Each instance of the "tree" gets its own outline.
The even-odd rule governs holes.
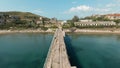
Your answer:
[[[45,18],[42,18],[42,23],[44,27],[45,25]]]
[[[79,17],[78,16],[74,16],[72,20],[72,22],[78,22],[79,21]]]
[[[118,24],[120,23],[120,19],[115,20],[114,21],[116,24],[116,28],[120,27],[119,26]]]
[[[116,19],[118,20],[114,20],[114,21],[116,24],[117,26],[120,22],[120,19]]]
[[[73,21],[71,20],[67,20],[67,24],[68,23],[70,27],[75,27],[75,25]]]

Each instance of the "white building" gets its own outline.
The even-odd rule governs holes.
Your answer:
[[[92,22],[92,20],[84,19],[86,20],[80,20],[80,22]]]
[[[116,23],[112,21],[99,21],[95,22],[75,22],[75,25],[78,26],[111,26],[116,25]]]

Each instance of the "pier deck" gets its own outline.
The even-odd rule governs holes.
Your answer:
[[[64,42],[65,33],[66,32],[62,31],[62,29],[57,29],[54,35],[50,48],[45,62],[44,67],[45,68],[77,68],[75,67],[71,67],[67,53],[67,51],[66,46]]]

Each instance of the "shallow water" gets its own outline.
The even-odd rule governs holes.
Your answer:
[[[66,36],[65,40],[67,47],[69,55],[70,60],[72,65],[77,66],[79,68],[120,68],[120,35],[111,34],[103,35],[83,34],[68,34],[68,36]]]
[[[6,34],[0,35],[0,68],[43,68],[43,65],[48,51],[50,44],[52,40],[53,34],[48,34],[32,33],[15,33],[11,34]]]

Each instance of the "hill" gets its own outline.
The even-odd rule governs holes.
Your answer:
[[[22,19],[39,19],[39,17],[43,17],[29,12],[23,12],[15,11],[11,11],[9,12],[0,12],[0,15],[4,15],[17,16],[21,18]]]
[[[45,24],[49,24],[51,19],[46,17],[41,16],[30,12],[21,12],[15,11],[11,11],[9,12],[0,12],[0,29],[10,29],[12,26],[12,29],[21,28],[25,28],[23,29],[30,28],[43,28],[41,27],[45,26]]]

